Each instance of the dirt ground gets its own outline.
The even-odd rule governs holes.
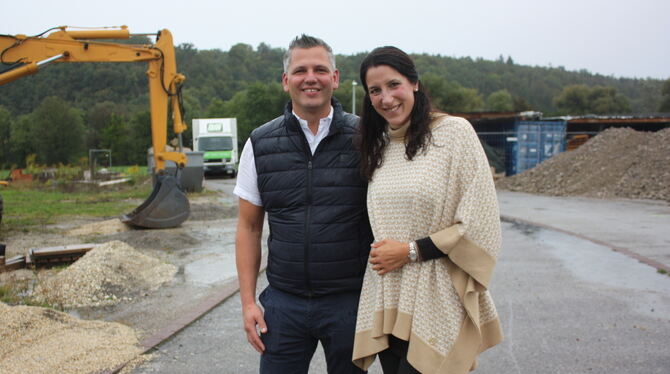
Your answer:
[[[3,240],[7,247],[7,258],[24,254],[31,248],[51,247],[70,244],[95,243],[108,246],[112,243],[129,247],[121,260],[106,256],[97,261],[122,263],[107,265],[107,271],[122,273],[129,268],[123,261],[139,266],[161,266],[161,277],[169,276],[170,280],[157,282],[157,286],[138,288],[129,293],[123,293],[124,288],[133,289],[134,283],[125,285],[121,282],[134,282],[126,277],[113,277],[105,272],[103,284],[114,282],[104,303],[85,304],[79,296],[60,314],[49,314],[41,307],[10,307],[0,302],[1,307],[14,311],[13,319],[22,318],[30,320],[35,327],[51,322],[59,324],[60,328],[52,327],[57,335],[68,336],[74,331],[83,331],[89,335],[92,329],[83,324],[90,322],[107,322],[111,324],[97,330],[118,334],[118,329],[129,327],[133,333],[126,332],[128,349],[118,351],[124,354],[116,359],[126,362],[130,353],[138,351],[140,342],[193,308],[195,304],[211,295],[226,274],[234,276],[230,269],[208,268],[207,264],[220,264],[223,257],[228,262],[234,255],[234,236],[237,208],[235,200],[225,193],[217,192],[190,199],[192,216],[178,228],[155,230],[139,230],[129,228],[113,217],[105,220],[93,221],[82,218],[75,218],[47,227],[39,232],[6,234]],[[17,334],[17,327],[11,328],[10,321],[4,321],[0,329],[0,373],[11,367],[14,373],[26,369],[30,372],[60,372],[64,365],[81,367],[67,372],[84,373],[105,368],[100,366],[77,365],[82,359],[62,352],[38,352],[42,356],[66,356],[54,366],[31,361],[37,350],[67,350],[67,345],[54,344],[38,337],[35,341],[26,342],[25,335],[36,334],[34,329]],[[0,286],[18,288],[21,296],[30,297],[45,286],[56,288],[58,278],[67,278],[65,273],[73,271],[75,265],[51,269],[21,270],[0,274]],[[21,352],[29,358],[23,360],[33,366],[15,367]],[[68,279],[80,277],[79,273],[72,273]],[[114,359],[100,362],[109,364]],[[98,351],[101,346],[91,346]],[[9,313],[3,313],[8,319]]]

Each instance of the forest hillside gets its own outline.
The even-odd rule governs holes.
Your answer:
[[[0,86],[0,168],[24,166],[27,155],[37,154],[37,162],[43,164],[68,163],[85,156],[89,148],[111,148],[118,163],[145,163],[150,134],[146,65],[139,63],[89,63],[85,64],[53,64],[37,74]],[[663,80],[622,78],[590,73],[586,71],[568,71],[561,67],[524,66],[516,64],[511,57],[489,60],[422,54],[414,54],[414,58],[422,80],[438,108],[450,112],[533,110],[549,115],[594,113],[605,114],[655,113],[659,111],[670,96],[670,88],[666,96]],[[238,117],[239,142],[243,144],[252,129],[280,114],[287,97],[280,84],[284,49],[261,44],[255,48],[246,44],[236,44],[228,50],[199,50],[190,44],[183,44],[176,47],[178,71],[186,76],[183,91],[186,124],[194,117]],[[353,87],[352,80],[358,80],[358,67],[366,53],[350,55],[337,55],[337,66],[341,73],[340,88],[334,93],[348,111],[351,107],[352,88],[356,88],[357,108],[363,95],[361,85]],[[68,143],[68,152],[44,152],[39,150],[46,146],[54,147]],[[145,43],[149,41],[137,37],[130,42]],[[190,145],[190,135],[188,130],[183,140]],[[33,134],[44,134],[39,140]]]

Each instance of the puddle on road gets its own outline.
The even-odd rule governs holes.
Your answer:
[[[602,285],[615,290],[632,290],[636,296],[634,301],[625,297],[622,292],[622,299],[630,303],[632,308],[641,313],[655,317],[661,315],[670,316],[670,276],[658,273],[656,269],[627,256],[600,245],[556,231],[541,229],[536,234],[537,239],[558,259],[564,263],[567,269],[578,278],[591,283]]]
[[[237,277],[235,258],[235,238],[236,222],[235,218],[218,221],[208,221],[207,224],[192,228],[192,236],[201,241],[197,247],[185,249],[183,253],[187,253],[183,266],[184,281],[199,287],[208,287]],[[265,242],[269,229],[265,226],[263,232],[263,243]]]
[[[211,255],[185,265],[184,270],[185,280],[196,285],[208,286],[233,278],[237,276],[234,253],[223,253],[216,255]]]
[[[535,226],[525,223],[513,220],[504,220],[502,221],[507,222],[512,225],[512,228],[521,232],[525,235],[530,237],[534,235],[536,233],[541,230],[539,227]]]
[[[203,225],[197,228],[193,235],[201,241],[200,245],[196,248],[189,249],[189,258],[188,263],[184,264],[184,275],[186,283],[191,283],[197,286],[210,286],[237,276],[235,262],[235,243],[234,239],[235,231],[234,220],[224,220],[211,225]]]
[[[194,221],[190,223],[189,229],[193,237],[199,241],[197,247],[185,248],[181,251],[184,257],[180,265],[183,266],[184,281],[199,287],[211,286],[237,276],[235,264],[235,237],[236,219],[224,219],[213,221]]]

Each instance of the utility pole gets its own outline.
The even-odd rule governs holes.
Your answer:
[[[357,82],[354,80],[352,80],[352,114],[356,114],[355,110],[356,96],[356,90]]]

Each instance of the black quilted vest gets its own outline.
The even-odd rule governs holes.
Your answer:
[[[266,273],[271,285],[286,292],[308,297],[360,290],[370,248],[373,239],[366,210],[367,183],[359,173],[360,155],[353,144],[358,118],[343,111],[341,105],[333,99],[334,114],[328,135],[319,144],[313,156],[297,119],[293,116],[291,102],[287,104],[284,115],[273,120],[254,130],[251,135],[258,178],[258,185],[263,206],[268,215],[270,234],[268,240],[269,255]]]

